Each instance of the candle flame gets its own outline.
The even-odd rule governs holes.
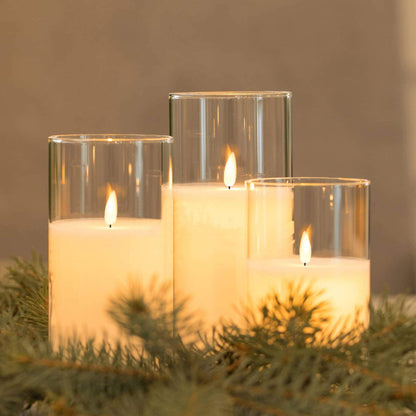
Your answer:
[[[107,201],[105,208],[105,213],[104,215],[105,223],[111,227],[116,221],[117,217],[117,198],[116,193],[113,189],[110,194]]]
[[[226,163],[224,170],[224,182],[225,186],[229,187],[229,188],[235,184],[236,180],[236,171],[237,173],[236,158],[234,152],[231,152]]]
[[[304,231],[301,238],[300,247],[300,251],[299,249],[300,255],[300,262],[305,265],[311,261],[311,245],[307,231]]]

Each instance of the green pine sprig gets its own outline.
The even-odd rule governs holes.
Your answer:
[[[391,416],[416,415],[416,316],[407,312],[406,299],[389,302],[386,296],[377,307],[371,305],[371,321],[368,329],[356,327],[357,331],[327,333],[326,305],[312,288],[294,287],[286,300],[272,293],[255,310],[246,308],[241,312],[245,323],[225,322],[215,329],[211,338],[198,334],[199,323],[184,301],[176,302],[174,311],[170,310],[169,288],[155,283],[144,289],[134,288],[113,302],[109,313],[134,341],[131,345],[120,344],[116,346],[91,340],[84,344],[74,338],[58,351],[52,351],[47,338],[48,316],[48,276],[40,258],[35,255],[28,262],[17,258],[0,284],[0,415],[128,416],[132,415],[159,416],[227,416],[232,415],[245,416],[368,415]]]

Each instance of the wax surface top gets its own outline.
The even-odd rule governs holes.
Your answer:
[[[186,195],[190,197],[192,196],[196,196],[199,198],[210,197],[212,193],[218,194],[229,195],[233,193],[238,192],[245,191],[245,188],[243,184],[238,184],[234,185],[229,188],[222,183],[206,182],[208,183],[193,183],[175,184],[173,187],[174,196],[176,192],[177,193]]]
[[[369,268],[370,260],[350,257],[311,257],[311,261],[305,265],[301,263],[298,256],[292,256],[290,257],[271,259],[260,259],[248,260],[248,267],[252,269],[274,272],[273,271],[285,269],[286,267],[290,267],[290,269],[296,268],[301,272],[324,270],[335,272],[340,271],[360,271],[364,268]]]
[[[110,228],[105,222],[103,218],[89,218],[57,220],[49,224],[49,228],[59,230],[59,232],[72,233],[79,233],[83,231],[89,232],[92,231],[101,231],[107,233],[117,233],[121,231],[128,232],[134,231],[147,232],[154,232],[156,227],[160,226],[160,220],[156,219],[145,219],[125,217],[118,217],[115,223],[113,223]]]

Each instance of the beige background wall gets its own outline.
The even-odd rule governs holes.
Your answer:
[[[366,177],[372,180],[372,235],[373,289],[378,292],[386,283],[395,291],[414,288],[413,255],[415,198],[416,156],[412,157],[412,143],[416,141],[416,129],[411,130],[411,103],[405,92],[409,82],[407,69],[410,46],[402,46],[408,36],[408,11],[405,0],[60,0],[0,0],[0,258],[15,254],[28,255],[32,246],[47,255],[47,136],[53,133],[105,132],[168,133],[168,91],[287,89],[294,91],[294,167],[296,175],[316,175]]]

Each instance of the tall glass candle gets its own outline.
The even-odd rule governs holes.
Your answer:
[[[83,341],[93,336],[98,340],[104,339],[114,342],[124,336],[108,315],[109,302],[132,284],[146,286],[154,276],[160,281],[172,280],[171,213],[170,193],[165,190],[162,203],[162,183],[167,182],[171,140],[169,136],[121,135],[87,135],[79,136],[65,135],[49,137],[50,164],[49,272],[50,276],[50,338],[55,347],[75,334]]]
[[[185,296],[191,300],[191,308],[199,310],[207,328],[218,323],[223,318],[233,317],[235,306],[246,296],[247,284],[245,269],[246,247],[247,197],[244,185],[244,180],[259,177],[292,175],[291,92],[188,92],[190,93],[170,93],[170,134],[176,139],[173,147],[174,161],[173,213],[174,221],[174,268],[175,296]],[[283,211],[292,212],[291,200],[281,201]]]
[[[328,324],[325,328],[332,329],[337,333],[367,326],[369,317],[368,306],[370,291],[369,228],[369,181],[362,179],[306,178],[273,178],[247,181],[248,197],[248,258],[249,300],[255,308],[261,305],[269,295],[275,292],[283,302],[287,301],[290,291],[311,289],[318,299],[327,303]],[[293,211],[290,215],[294,224],[289,247],[287,243],[288,233],[280,227],[280,217],[288,213],[282,213],[280,198],[293,200]]]

